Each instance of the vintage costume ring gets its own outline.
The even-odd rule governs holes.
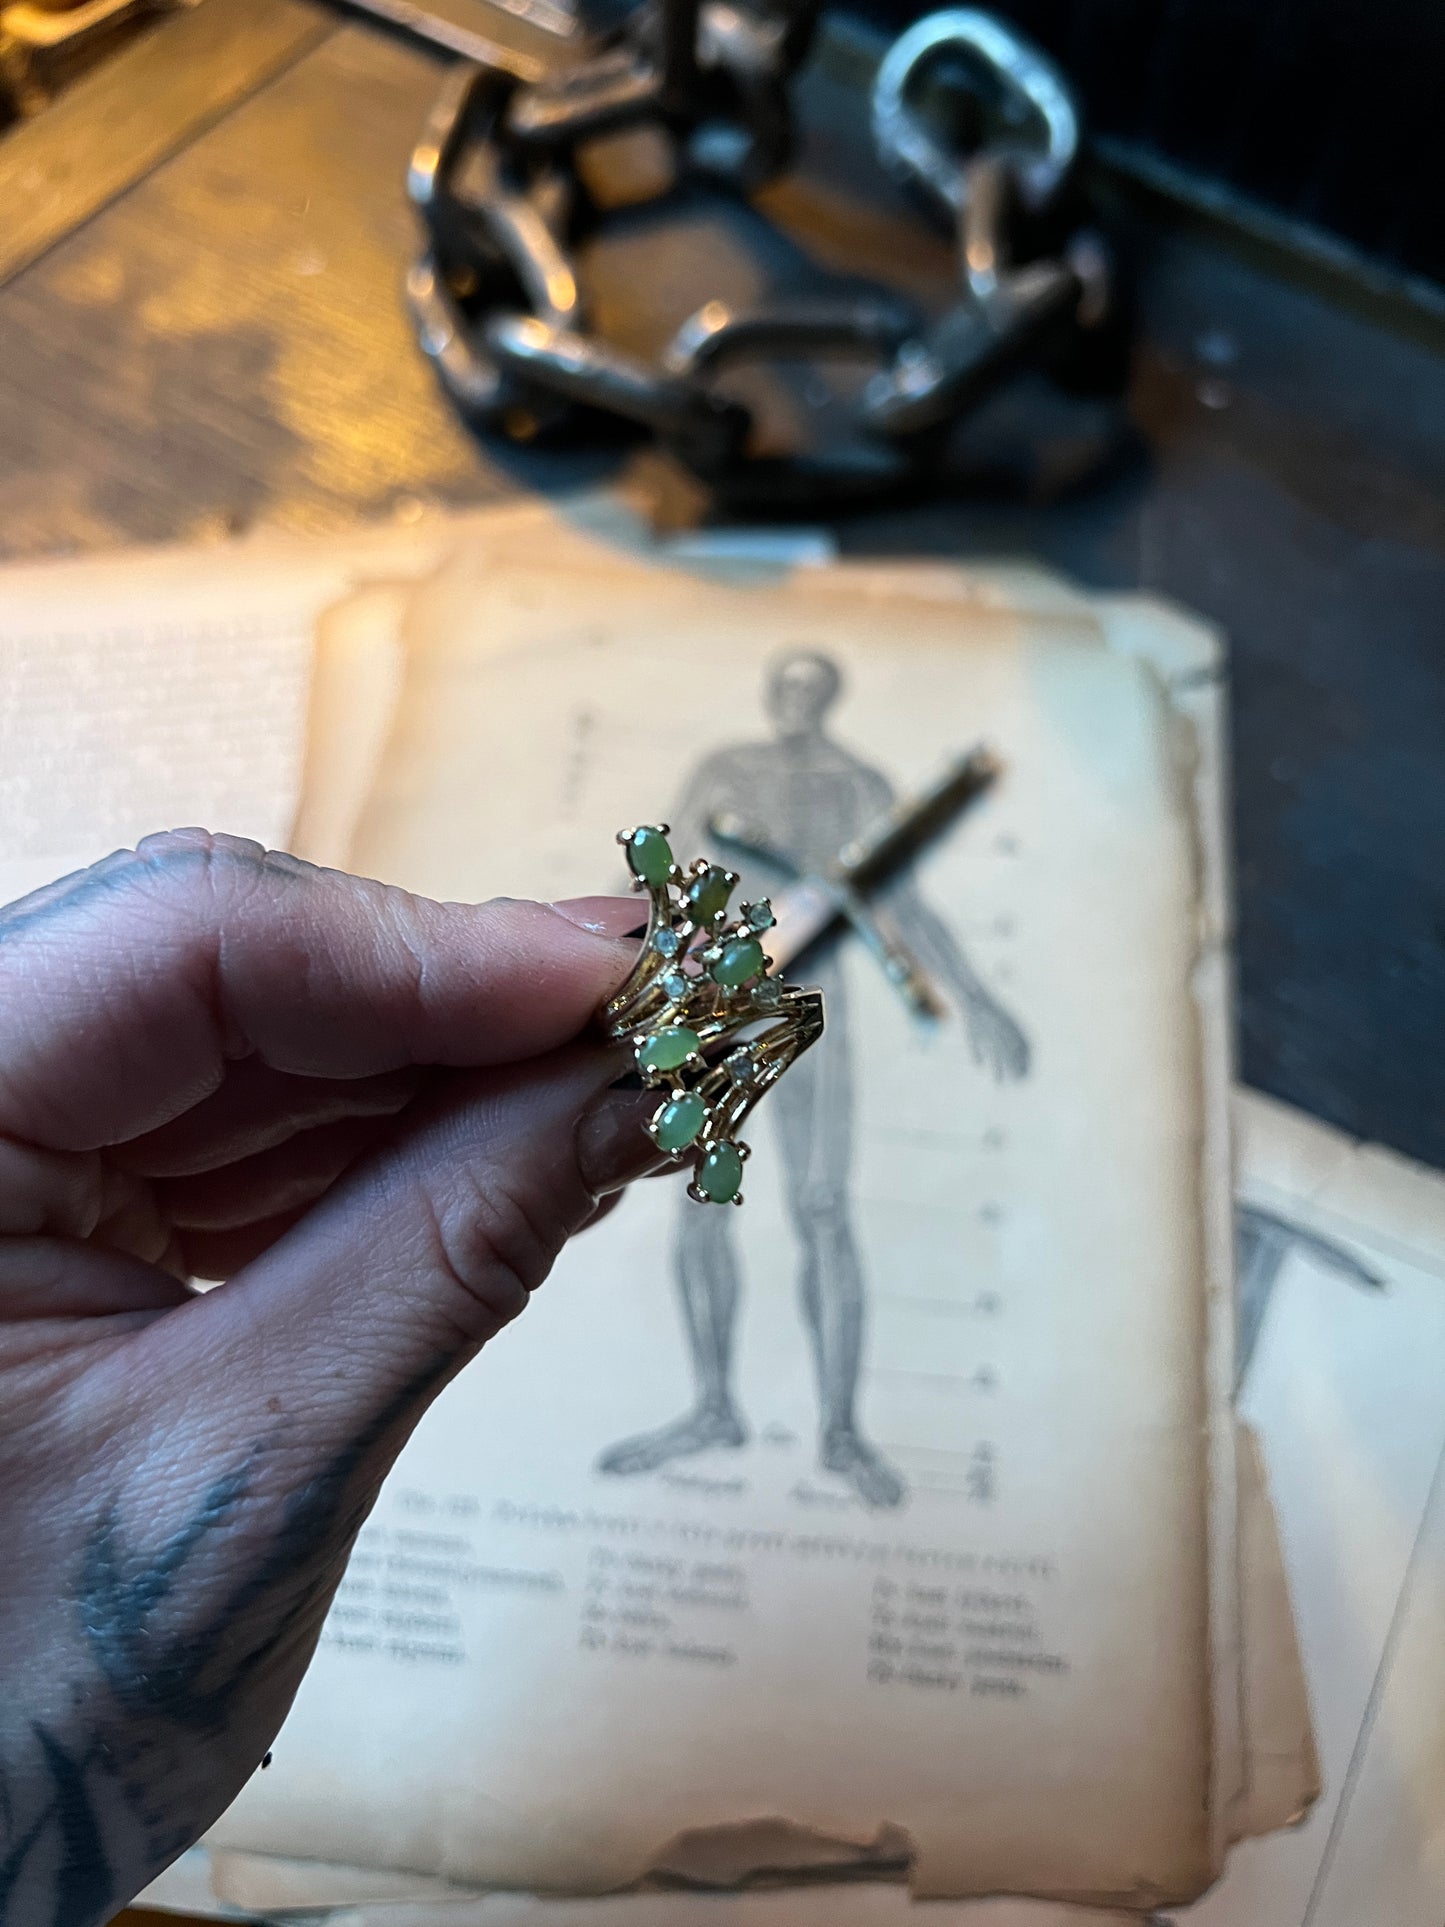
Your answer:
[[[635,882],[650,898],[650,916],[638,960],[624,986],[599,1012],[609,1038],[630,1044],[641,1080],[663,1095],[646,1128],[659,1148],[677,1160],[694,1159],[695,1173],[688,1194],[698,1202],[742,1203],[742,1170],[750,1148],[735,1135],[755,1105],[824,1030],[823,992],[791,986],[771,975],[760,937],[775,922],[767,899],[744,904],[738,917],[729,921],[728,904],[739,877],[701,858],[684,871],[674,863],[666,825],[645,825],[618,834]]]

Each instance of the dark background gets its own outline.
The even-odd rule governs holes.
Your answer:
[[[1077,85],[1094,128],[1345,240],[1396,268],[1445,282],[1445,163],[1442,159],[1442,98],[1445,94],[1445,4],[1440,0],[991,0],[990,10],[1012,21],[1056,57]],[[926,9],[897,0],[871,0],[866,12],[893,31]]]

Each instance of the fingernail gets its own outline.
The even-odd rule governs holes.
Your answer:
[[[644,1127],[659,1101],[656,1091],[637,1092],[608,1089],[595,1098],[579,1121],[577,1137],[577,1160],[584,1182],[599,1197],[670,1165],[674,1162],[655,1145]]]
[[[554,901],[549,907],[573,925],[591,933],[613,938],[620,938],[637,933],[640,924],[645,929],[648,909],[634,897],[590,896]]]

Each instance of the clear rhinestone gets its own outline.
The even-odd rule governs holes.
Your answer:
[[[746,905],[745,914],[748,925],[754,932],[762,932],[774,926],[776,920],[768,899],[764,899]]]
[[[654,949],[663,957],[674,957],[680,948],[681,940],[677,930],[664,925],[655,932],[652,941]]]
[[[728,1055],[724,1060],[724,1067],[734,1082],[742,1082],[751,1077],[755,1067],[751,1051],[745,1047],[740,1047]]]
[[[781,1002],[783,987],[777,978],[766,977],[754,987],[752,994],[755,1002],[761,1007],[767,1009],[776,1007]]]
[[[690,989],[691,981],[685,973],[679,970],[675,970],[666,974],[663,979],[663,988],[669,999],[674,1002],[680,1002],[686,997]]]

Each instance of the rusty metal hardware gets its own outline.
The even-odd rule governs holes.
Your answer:
[[[888,292],[776,302],[741,311],[710,299],[683,323],[655,365],[622,352],[593,333],[572,256],[579,237],[606,217],[588,191],[578,152],[599,138],[648,127],[669,141],[677,174],[703,174],[746,196],[785,168],[794,147],[788,84],[810,41],[818,0],[648,0],[590,57],[533,80],[493,63],[457,67],[448,78],[412,158],[408,191],[427,231],[427,253],[408,278],[408,296],[421,344],[451,398],[476,424],[519,440],[564,432],[588,413],[638,424],[705,480],[734,493],[764,478],[771,493],[880,490],[936,469],[950,429],[1023,364],[1046,354],[1062,337],[1095,329],[1112,313],[1110,264],[1098,236],[1071,230],[1064,212],[1080,146],[1079,119],[1066,81],[1043,55],[993,17],[967,8],[940,12],[913,25],[886,53],[871,98],[873,141],[882,167],[955,232],[961,285],[951,304],[930,319]],[[807,363],[842,358],[873,366],[851,406],[854,448],[760,459],[751,411],[724,391],[728,371],[750,363]],[[945,131],[963,119],[973,124],[966,139]]]

